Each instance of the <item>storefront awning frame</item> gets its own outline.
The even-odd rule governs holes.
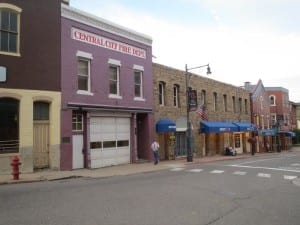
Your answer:
[[[231,122],[227,122],[211,121],[201,121],[200,124],[200,133],[226,133],[235,132],[239,132],[238,126]]]
[[[171,121],[173,120],[167,119],[159,119],[161,120],[157,121],[156,126],[156,132],[159,133],[176,132],[176,126],[175,122]]]

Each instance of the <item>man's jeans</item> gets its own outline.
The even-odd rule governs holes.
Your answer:
[[[154,155],[154,164],[156,165],[158,163],[159,157],[158,151],[153,151]]]

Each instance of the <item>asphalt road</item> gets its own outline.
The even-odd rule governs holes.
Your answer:
[[[71,179],[56,181],[0,186],[0,225],[152,225],[241,225],[300,225],[300,187],[293,182],[300,177],[300,154],[288,153],[290,154],[271,154],[265,157],[242,160],[232,160],[200,165],[194,164],[184,168],[176,167],[161,171],[139,174],[98,179]]]

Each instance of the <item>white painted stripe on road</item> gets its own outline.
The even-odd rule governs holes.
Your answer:
[[[170,169],[170,171],[181,171],[185,169],[183,168],[174,168]]]
[[[209,173],[220,174],[225,172],[222,170],[214,170]]]
[[[294,167],[300,166],[300,163],[294,163],[292,164],[290,165],[292,166],[296,166]]]
[[[240,165],[249,164],[259,162],[272,160],[281,159],[282,157],[272,157],[273,158],[261,159],[249,161],[244,162],[239,164]],[[284,156],[283,157],[288,158],[291,158],[296,156],[298,155],[296,155],[292,154],[294,155]]]
[[[284,179],[287,180],[293,180],[297,178],[297,176],[294,176],[284,175]]]
[[[300,173],[300,170],[290,169],[277,168],[261,167],[252,166],[238,165],[226,165],[231,167],[246,168],[260,169],[273,170],[280,171],[293,172]]]
[[[186,171],[196,173],[198,173],[204,170],[202,169],[191,169]]]
[[[278,157],[272,157],[274,158],[261,159],[249,161],[244,162],[239,164],[239,165],[243,165],[248,164],[259,162],[268,161],[277,159],[281,159]]]
[[[247,173],[248,172],[241,171],[237,171],[232,174],[237,175],[246,175]]]
[[[259,173],[257,175],[258,177],[269,178],[271,177],[271,174]]]

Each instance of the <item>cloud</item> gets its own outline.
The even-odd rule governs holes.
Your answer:
[[[250,81],[255,84],[261,78],[265,86],[281,86],[290,90],[290,98],[294,101],[300,101],[300,94],[297,87],[295,87],[295,83],[300,83],[300,76],[298,66],[298,61],[300,57],[300,33],[291,33],[278,32],[272,29],[238,29],[222,17],[233,11],[237,15],[242,13],[237,11],[244,8],[249,7],[250,1],[245,1],[235,0],[240,3],[235,7],[235,1],[219,1],[215,0],[203,1],[194,1],[194,3],[207,3],[206,7],[211,9],[212,16],[217,23],[217,26],[207,27],[201,27],[173,22],[164,18],[158,17],[150,12],[132,10],[128,7],[124,5],[114,3],[110,3],[93,7],[89,12],[134,30],[151,36],[153,40],[153,53],[156,57],[153,61],[172,67],[183,70],[185,65],[196,66],[210,63],[213,74],[212,73],[211,78],[235,85],[240,86],[246,81]],[[268,2],[267,0],[250,0],[262,4]],[[275,4],[282,4],[281,0],[275,0]],[[227,7],[228,9],[224,14],[222,7]],[[206,71],[194,71],[203,75]],[[242,23],[245,20],[241,18]]]

